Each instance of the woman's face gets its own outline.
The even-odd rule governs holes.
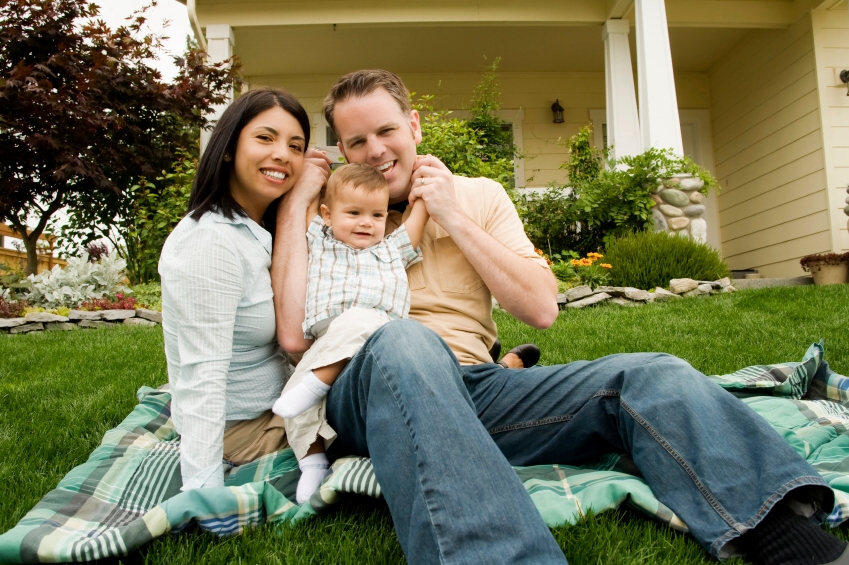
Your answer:
[[[291,189],[302,171],[306,146],[304,133],[298,121],[290,114],[281,108],[275,106],[259,114],[246,124],[239,134],[230,176],[230,191],[234,199],[254,221],[259,222],[270,203]]]

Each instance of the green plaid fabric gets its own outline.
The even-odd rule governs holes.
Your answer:
[[[333,473],[306,505],[293,503],[300,471],[290,448],[230,470],[223,487],[180,492],[179,440],[170,417],[170,394],[144,387],[138,393],[139,404],[119,426],[109,431],[87,462],[74,469],[11,530],[0,536],[0,563],[27,563],[84,561],[125,555],[162,534],[179,532],[192,524],[220,535],[233,535],[266,522],[292,522],[322,513],[346,493],[382,496],[369,459],[358,457],[342,458],[333,464]],[[838,501],[827,522],[834,527],[849,518],[849,410],[843,404],[849,394],[849,379],[831,372],[823,358],[823,344],[813,344],[799,363],[749,367],[732,374],[710,377],[737,394],[772,425],[801,456],[805,457],[833,488]],[[597,513],[625,503],[684,532],[688,527],[669,509],[658,501],[643,480],[633,475],[634,465],[626,456],[608,455],[590,466],[551,465],[515,468],[531,497],[548,525],[574,524],[590,510]]]

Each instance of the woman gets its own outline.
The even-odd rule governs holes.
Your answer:
[[[200,162],[189,202],[189,212],[165,242],[159,265],[163,298],[163,326],[174,422],[181,437],[181,468],[184,490],[224,485],[224,462],[239,465],[287,446],[282,418],[272,415],[270,408],[279,395],[291,369],[287,356],[277,343],[270,273],[272,235],[263,226],[263,217],[272,203],[293,188],[303,175],[303,183],[325,183],[328,173],[306,158],[310,129],[307,113],[292,95],[277,90],[256,90],[243,95],[226,109],[214,130]]]

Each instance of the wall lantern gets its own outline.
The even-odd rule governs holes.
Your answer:
[[[553,113],[553,123],[564,123],[564,109],[559,103],[559,98],[552,104],[551,109]]]
[[[839,77],[841,81],[849,87],[849,70],[843,70],[839,73]],[[847,92],[847,96],[849,96],[849,92]]]

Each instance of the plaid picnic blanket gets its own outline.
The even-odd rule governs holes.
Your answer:
[[[293,522],[325,512],[345,493],[382,496],[369,460],[358,456],[335,461],[332,474],[306,505],[293,503],[299,472],[290,448],[228,471],[223,487],[180,492],[179,439],[170,417],[170,394],[143,386],[137,393],[139,404],[118,427],[106,433],[100,446],[92,453],[87,462],[75,468],[12,529],[0,536],[0,563],[77,562],[125,555],[161,535],[182,531],[192,525],[220,535],[233,535],[266,522]],[[832,372],[823,358],[823,345],[813,344],[800,362],[749,367],[733,374],[710,377],[736,394],[771,423],[796,451],[808,460],[834,489],[838,501],[827,522],[834,527],[849,518],[849,407],[849,379]],[[549,465],[515,468],[545,521],[551,526],[576,523],[590,509],[598,513],[625,503],[677,529],[687,532],[687,526],[668,508],[659,502],[643,480],[629,473],[634,467],[628,457],[611,454],[588,466]]]

